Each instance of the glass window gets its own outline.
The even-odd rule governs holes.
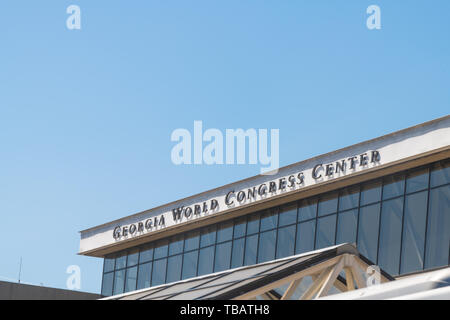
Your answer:
[[[233,229],[233,221],[228,221],[221,223],[218,228],[217,235],[217,242],[222,242],[227,241],[232,239]]]
[[[179,235],[172,238],[170,243],[169,246],[169,255],[175,255],[180,253],[183,251],[183,247],[184,243],[183,235]]]
[[[258,234],[256,234],[251,236],[247,236],[246,240],[245,247],[244,265],[249,265],[256,264],[257,253],[258,243]]]
[[[125,291],[126,292],[128,292],[136,290],[137,280],[137,266],[133,266],[135,267],[127,268],[126,274]]]
[[[442,163],[438,163],[433,169],[431,173],[431,182],[430,180],[431,187],[439,186],[441,185],[450,183],[450,161],[444,164]]]
[[[358,209],[354,209],[348,211],[342,212],[338,214],[338,231],[336,238],[337,244],[348,243],[356,243],[356,234],[358,218]]]
[[[113,292],[113,282],[114,272],[110,272],[103,275],[102,285],[102,289],[101,294],[104,296],[111,296]]]
[[[342,211],[355,208],[358,206],[359,200],[359,187],[353,187],[351,188],[347,188],[343,190],[342,191],[339,200],[339,211]]]
[[[260,214],[258,213],[250,216],[247,223],[247,235],[248,235],[260,232],[259,231]]]
[[[371,262],[376,263],[377,259],[378,233],[379,225],[380,205],[379,203],[364,207],[360,209],[359,220],[358,240],[357,243],[359,252],[370,260]]]
[[[408,174],[406,186],[406,193],[410,193],[426,189],[428,188],[428,184],[429,176],[428,168],[423,169],[417,170]]]
[[[404,194],[404,183],[405,183],[403,175],[395,175],[393,176],[389,176],[384,179],[383,194],[383,200],[388,199],[399,196]]]
[[[316,217],[317,207],[317,199],[313,199],[309,198],[311,199],[305,199],[300,202],[298,215],[298,219],[299,221],[303,221],[311,219]]]
[[[242,217],[244,218],[240,218],[235,221],[234,230],[234,238],[239,238],[245,236],[246,230],[246,217]]]
[[[316,249],[320,249],[334,245],[335,240],[336,220],[336,215],[331,215],[323,218],[319,218],[317,224],[316,245]]]
[[[150,245],[146,245],[148,246],[145,246],[141,249],[139,257],[139,262],[142,263],[150,261],[153,259],[153,247]]]
[[[114,295],[121,294],[124,292],[125,273],[126,270],[125,269],[121,269],[123,270],[116,271],[114,277],[114,288],[113,293]]]
[[[214,225],[215,226],[210,226],[203,229],[201,233],[200,246],[203,247],[211,245],[215,243],[216,237],[216,226]]]
[[[275,251],[276,239],[277,233],[276,235],[276,230],[271,230],[273,231],[269,231],[260,233],[259,245],[258,254],[258,263],[273,260],[275,257]]]
[[[214,246],[212,246],[201,249],[199,255],[198,274],[199,276],[211,273],[213,272],[214,258]]]
[[[214,271],[217,272],[229,269],[230,267],[231,253],[231,249],[232,243],[230,240],[229,242],[221,243],[216,245],[216,252],[220,253],[215,256],[215,262]]]
[[[231,268],[235,268],[238,267],[243,266],[244,250],[245,239],[244,238],[240,238],[233,241],[232,255]]]
[[[186,279],[191,278],[196,276],[197,272],[198,252],[198,250],[194,251],[193,251],[185,253],[183,257],[183,262],[182,279]]]
[[[260,228],[261,232],[264,231],[273,229],[277,227],[278,221],[278,208],[270,208],[272,209],[267,209],[261,216],[261,223]]]
[[[172,256],[168,258],[167,267],[167,278],[166,283],[175,282],[173,281],[178,281],[181,279],[182,263],[182,255],[175,255],[177,256]]]
[[[198,231],[194,231],[196,232],[190,232],[186,238],[185,241],[184,247],[184,251],[188,251],[196,249],[200,248],[199,247],[200,235]]]
[[[128,253],[127,263],[127,267],[129,267],[134,266],[138,264],[139,254],[139,253],[138,249],[134,249]]]
[[[360,204],[361,206],[369,204],[380,201],[381,199],[381,181],[377,181],[369,183],[363,185],[361,189]]]
[[[291,226],[280,228],[278,229],[277,242],[276,258],[281,258],[289,256],[294,255],[295,243],[295,239],[296,225],[291,225]],[[281,220],[281,215],[280,218]]]
[[[167,258],[163,259],[157,260],[153,262],[152,281],[152,286],[160,285],[165,283],[166,274]],[[155,252],[156,254],[156,249]]]
[[[403,210],[403,197],[390,200],[384,201],[382,205],[381,222],[379,246],[379,252],[378,263],[382,269],[392,275],[397,275],[399,271],[401,237]]]
[[[310,221],[299,223],[297,228],[296,243],[296,254],[302,253],[314,250],[315,229],[316,225],[316,220],[310,220]]]
[[[401,268],[401,273],[407,273],[422,270],[423,268],[424,243],[426,223],[427,199],[427,191],[421,192],[406,196],[405,204],[402,247]]]
[[[336,212],[337,208],[337,194],[335,193],[331,193],[333,194],[328,194],[321,197],[318,206],[318,216],[321,216],[329,214]]]
[[[104,260],[104,272],[109,272],[114,270],[115,258],[113,257],[106,257]]]
[[[295,224],[297,219],[297,205],[298,204],[295,203],[287,205],[281,207],[279,217],[279,226],[284,226],[292,224]]]
[[[426,268],[430,268],[442,266],[449,264],[450,227],[450,187],[449,185],[430,190],[430,202],[428,216],[427,243],[426,252],[426,260],[425,264]]]
[[[139,265],[138,276],[137,289],[141,289],[150,287],[151,285],[152,262],[148,263],[147,263]]]
[[[166,240],[162,240],[164,241],[160,241],[155,247],[154,252],[154,259],[158,259],[164,257],[166,257],[168,253],[168,241]]]
[[[126,253],[122,253],[121,255],[116,258],[115,264],[115,268],[116,270],[125,268],[126,266],[127,257]]]

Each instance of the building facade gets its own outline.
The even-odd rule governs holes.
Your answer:
[[[282,168],[274,175],[256,176],[89,229],[81,231],[80,254],[104,258],[102,287],[101,292],[103,296],[115,295],[244,266],[270,261],[344,243],[355,243],[359,252],[392,276],[399,276],[448,266],[450,262],[450,117],[448,116],[307,160]]]

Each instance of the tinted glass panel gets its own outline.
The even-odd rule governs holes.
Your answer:
[[[272,260],[275,258],[275,254],[276,234],[276,230],[271,230],[273,231],[262,232],[260,235],[259,243],[258,258],[258,263],[267,261]]]
[[[324,196],[320,198],[318,206],[318,215],[321,216],[333,213],[337,211],[337,195],[338,194],[334,193],[333,194],[329,194]]]
[[[310,221],[299,223],[297,229],[296,250],[296,254],[302,253],[314,250],[314,244],[316,220],[310,220]]]
[[[284,226],[292,224],[295,224],[297,220],[297,205],[295,202],[294,204],[286,205],[281,207],[279,217],[279,226]]]
[[[262,213],[261,218],[261,223],[260,228],[261,232],[264,231],[276,228],[278,223],[278,209],[276,208],[274,209],[269,209]]]
[[[431,173],[431,187],[433,187],[441,185],[450,183],[450,162],[445,163],[447,164],[437,164],[433,169]]]
[[[427,191],[422,192],[406,196],[405,203],[403,234],[402,251],[401,272],[406,273],[421,270],[423,269],[424,241],[426,224],[427,198]]]
[[[243,265],[244,249],[245,238],[241,238],[233,241],[232,255],[231,268],[234,268],[239,267]]]
[[[125,274],[126,270],[124,269],[120,270],[115,272],[114,281],[114,287],[113,294],[115,295],[120,294],[124,292]]]
[[[361,254],[368,258],[371,262],[376,263],[377,259],[378,233],[379,225],[380,207],[380,203],[368,206],[367,206],[360,209],[359,219],[358,244],[358,249]]]
[[[379,201],[381,200],[381,181],[377,181],[375,182],[369,183],[362,186],[360,204],[361,206]]]
[[[354,208],[358,206],[359,200],[359,188],[347,188],[342,191],[341,194],[339,201],[339,210],[341,211]]]
[[[215,243],[216,237],[216,226],[214,225],[215,226],[208,227],[202,230],[201,235],[200,246],[203,247],[211,245]]]
[[[185,240],[185,251],[189,251],[194,249],[198,249],[199,247],[200,236],[199,232],[191,232],[187,237]]]
[[[127,255],[125,254],[121,254],[120,256],[116,258],[115,266],[116,270],[119,269],[125,268],[126,267]]]
[[[243,236],[245,236],[246,230],[246,218],[244,217],[245,218],[241,218],[235,221],[234,232],[234,238],[239,238]]]
[[[379,252],[378,263],[382,269],[392,275],[397,275],[399,271],[401,237],[403,210],[403,197],[383,202],[382,208],[379,247]]]
[[[247,235],[253,234],[259,232],[259,214],[255,214],[257,215],[251,215],[248,220],[247,225]]]
[[[166,271],[167,262],[167,258],[164,259],[153,261],[152,283],[152,287],[153,286],[159,285],[165,283]]]
[[[217,232],[217,242],[221,242],[230,240],[232,239],[233,231],[233,221],[227,221],[229,222],[225,222],[220,225]]]
[[[277,245],[277,249],[276,258],[280,258],[289,256],[294,255],[295,239],[296,225],[291,225],[291,226],[280,228],[278,231]]]
[[[167,278],[166,283],[174,282],[175,281],[179,281],[181,278],[182,259],[182,255],[177,255],[168,258],[167,267]]]
[[[346,243],[356,243],[356,234],[358,218],[358,209],[342,212],[338,214],[338,227],[337,240],[337,244]]]
[[[317,231],[316,238],[316,249],[320,249],[334,245],[335,240],[336,220],[336,215],[329,216],[318,219]]]
[[[125,292],[128,292],[136,290],[137,280],[137,266],[130,268],[127,269],[126,275]]]
[[[114,272],[110,272],[103,275],[102,286],[102,295],[105,296],[111,296],[113,292],[112,290],[113,282]]]
[[[169,247],[169,255],[174,255],[182,252],[183,250],[184,241],[183,236],[178,236],[173,238],[172,237]]]
[[[166,240],[159,242],[156,246],[154,250],[154,259],[163,258],[161,257],[166,257],[168,253],[168,241]]]
[[[128,267],[137,265],[138,263],[139,255],[139,251],[137,250],[131,250],[133,251],[129,252],[127,260],[127,265]]]
[[[428,188],[429,173],[427,168],[409,173],[407,178],[406,191],[408,193],[410,193],[426,189]]]
[[[447,185],[430,191],[430,203],[428,215],[427,245],[426,250],[426,262],[425,264],[426,268],[430,268],[443,266],[449,264],[450,225],[450,186]]]
[[[218,253],[215,258],[215,264],[214,271],[217,272],[225,270],[230,268],[231,254],[231,249],[232,243],[230,240],[229,242],[221,243],[217,245],[216,246],[216,252]]]
[[[153,247],[149,246],[146,246],[141,249],[139,259],[140,263],[142,263],[150,261],[153,259]]]
[[[256,263],[257,252],[258,242],[258,234],[250,236],[247,236],[246,240],[244,261],[244,265],[251,265]]]
[[[298,215],[300,216],[298,217],[299,221],[301,221],[308,220],[316,217],[317,205],[317,199],[305,199],[300,202]]]
[[[199,251],[190,251],[192,252],[185,253],[183,258],[183,262],[182,279],[186,279],[188,278],[195,277],[197,272],[198,252]]]
[[[104,272],[109,272],[114,270],[114,268],[115,258],[111,258],[111,257],[109,258],[105,258],[104,261]]]
[[[214,246],[204,248],[200,250],[199,258],[198,271],[198,276],[203,275],[214,272],[213,271],[214,259]]]
[[[384,179],[383,194],[383,199],[387,199],[403,195],[404,191],[404,176],[400,175],[402,176],[389,176]]]
[[[137,289],[141,289],[150,287],[151,285],[152,262],[148,263],[147,263],[140,265],[139,264],[138,274],[138,278]]]

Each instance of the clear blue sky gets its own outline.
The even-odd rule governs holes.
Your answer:
[[[380,0],[304,1],[295,0],[275,1],[179,1],[5,0],[0,3],[0,278],[18,279],[19,257],[23,257],[22,281],[64,288],[67,280],[66,267],[73,264],[81,266],[83,291],[100,292],[102,260],[77,255],[80,230],[260,173],[258,165],[224,166],[175,166],[170,159],[170,133],[177,128],[192,129],[194,120],[202,120],[205,128],[276,128],[280,129],[280,165],[285,165],[446,115],[450,109],[450,1],[384,1]],[[81,6],[81,31],[66,29],[66,9],[71,3]],[[371,31],[366,28],[366,8],[372,4],[380,5],[382,29]]]

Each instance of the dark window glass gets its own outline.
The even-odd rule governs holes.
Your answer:
[[[116,270],[125,268],[126,266],[127,257],[126,253],[122,253],[121,255],[116,258],[115,264],[115,268]]]
[[[381,181],[376,181],[374,182],[368,183],[362,186],[361,190],[360,203],[361,206],[373,203],[381,200]]]
[[[232,239],[233,229],[233,221],[228,221],[219,225],[217,233],[217,242],[222,242],[227,241]]]
[[[235,268],[238,267],[243,266],[244,250],[245,239],[244,238],[240,238],[233,241],[232,255],[231,268]]]
[[[260,214],[258,213],[259,214],[254,214],[249,217],[247,224],[247,235],[248,235],[260,232],[259,231]]]
[[[336,238],[337,244],[346,243],[356,243],[356,234],[358,218],[358,209],[353,209],[353,210],[342,212],[338,214],[338,232]]]
[[[384,179],[383,194],[383,200],[388,199],[402,195],[403,195],[404,191],[404,183],[405,183],[403,175],[398,175],[394,176],[389,176]]]
[[[302,253],[314,250],[314,242],[315,234],[316,220],[310,220],[310,221],[299,223],[297,228],[296,243],[296,254]]]
[[[372,262],[376,264],[377,258],[378,233],[379,227],[380,203],[375,204],[361,208],[359,216],[359,224],[358,239],[357,243],[359,252],[370,260]]]
[[[113,292],[113,282],[114,272],[110,272],[103,275],[102,285],[102,289],[101,294],[104,296],[111,296]]]
[[[318,216],[321,216],[329,214],[336,212],[337,208],[337,196],[336,192],[331,194],[327,194],[320,198],[318,206]]]
[[[423,169],[417,170],[408,174],[406,185],[406,193],[410,193],[426,189],[428,188],[428,184],[429,176],[428,168]]]
[[[428,215],[427,243],[426,252],[426,260],[425,264],[426,268],[430,268],[443,266],[449,264],[450,227],[450,186],[447,185],[430,191],[430,203]]]
[[[138,264],[139,254],[139,253],[138,249],[134,249],[128,253],[127,263],[127,267],[129,267],[134,266]]]
[[[124,269],[120,270],[115,272],[114,281],[114,288],[113,293],[114,295],[121,294],[124,292],[125,273],[126,270]]]
[[[427,198],[427,191],[421,192],[406,196],[405,203],[402,248],[401,273],[406,273],[421,270],[423,269],[424,241],[426,224]]]
[[[293,204],[286,205],[281,207],[279,217],[279,226],[284,226],[296,223],[297,217],[297,204],[295,203]]]
[[[317,205],[317,199],[305,199],[300,202],[298,213],[298,219],[299,221],[303,221],[311,219],[316,217]]]
[[[320,249],[334,245],[335,240],[336,220],[336,215],[332,215],[318,219],[316,239],[316,249]]]
[[[166,257],[168,253],[168,241],[166,240],[162,240],[164,241],[160,241],[155,247],[154,252],[154,259],[158,259],[164,257]]]
[[[403,197],[387,201],[384,201],[382,205],[381,222],[379,246],[379,252],[378,263],[382,269],[392,275],[397,275],[399,271],[401,237],[403,210]]]
[[[188,251],[196,249],[200,248],[199,247],[200,235],[198,231],[193,232],[189,233],[185,240],[184,249],[184,251]]]
[[[166,274],[167,258],[164,259],[153,261],[152,283],[152,287],[153,286],[159,285],[165,283]]]
[[[153,259],[153,247],[148,245],[146,246],[145,246],[141,249],[139,257],[139,262],[142,263],[150,261]]]
[[[287,227],[279,228],[278,233],[277,243],[276,258],[281,258],[293,255],[294,254],[295,240],[296,225],[292,225]]]
[[[245,248],[244,265],[251,265],[256,263],[257,254],[258,240],[258,234],[250,236],[247,236],[246,241]]]
[[[201,233],[200,246],[203,247],[211,245],[215,243],[216,237],[216,226],[214,225],[215,226],[210,226],[203,229]]]
[[[147,263],[139,265],[138,276],[137,289],[141,289],[150,287],[151,285],[152,262],[148,263]]]
[[[215,262],[214,271],[217,272],[225,270],[230,268],[231,253],[231,249],[232,243],[230,240],[229,242],[221,243],[216,245],[216,252],[218,253],[215,257]]]
[[[197,272],[198,252],[198,250],[194,251],[192,251],[184,254],[183,261],[182,279],[186,279],[191,278],[196,276]]]
[[[359,187],[352,187],[354,188],[349,188],[342,190],[339,200],[339,211],[342,211],[355,208],[358,206],[359,200]]]
[[[167,267],[167,278],[166,283],[175,282],[173,281],[178,281],[181,279],[182,261],[182,255],[177,255],[168,258]]]
[[[199,276],[211,273],[213,272],[214,258],[214,246],[212,246],[201,249],[199,255],[198,274]]]
[[[127,268],[126,275],[125,292],[128,292],[136,290],[137,280],[137,266],[133,266],[135,267]]]
[[[439,186],[441,185],[450,183],[450,162],[448,162],[444,164],[440,163],[436,165],[433,169],[431,173],[431,179],[430,184],[431,182],[431,187]]]
[[[246,216],[235,221],[234,230],[234,238],[241,238],[239,237],[245,236],[246,230]]]
[[[175,255],[181,253],[183,250],[184,240],[182,234],[181,236],[177,236],[171,239],[171,241],[169,245],[169,255]]]
[[[273,260],[275,256],[276,234],[276,230],[271,230],[273,231],[269,231],[260,233],[259,245],[258,256],[258,263]]]
[[[109,272],[114,270],[115,258],[111,257],[108,257],[104,259],[104,272]]]
[[[261,232],[264,231],[276,228],[278,223],[278,209],[276,208],[272,208],[267,210],[261,215],[261,223],[260,228]]]

